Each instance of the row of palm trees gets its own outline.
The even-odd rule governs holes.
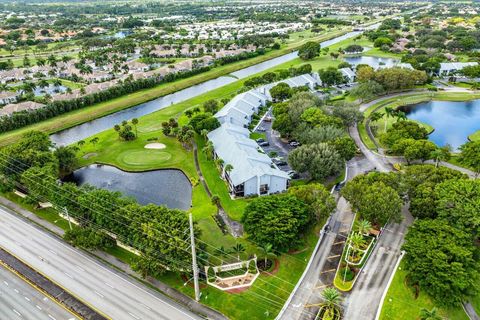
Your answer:
[[[398,122],[399,121],[407,120],[407,117],[405,112],[395,109],[391,107],[385,107],[384,112],[385,113],[377,112],[372,112],[370,116],[370,121],[374,123],[385,117],[384,128],[384,133],[387,130],[388,118],[396,118]]]

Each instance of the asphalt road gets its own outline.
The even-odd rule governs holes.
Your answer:
[[[33,268],[52,280],[83,301],[113,319],[121,319],[132,320],[149,319],[169,320],[202,319],[181,306],[157,292],[149,289],[120,273],[103,265],[89,257],[84,253],[70,246],[59,239],[43,231],[4,209],[0,207],[0,246],[28,264]]]
[[[0,319],[11,320],[16,319],[39,320],[73,320],[78,318],[60,306],[24,281],[19,277],[4,267],[0,265]]]

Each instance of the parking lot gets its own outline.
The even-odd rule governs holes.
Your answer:
[[[268,119],[272,119],[271,110],[269,110],[266,115],[263,119],[267,119],[267,121],[263,120],[258,126],[257,130],[254,132],[264,134],[269,145],[267,146],[261,146],[267,155],[276,154],[274,158],[278,158],[278,160],[282,160],[287,162],[289,152],[295,148],[289,145],[287,141],[283,141],[280,137],[279,133],[272,130],[272,121],[268,121]],[[293,169],[287,164],[277,165],[280,170],[287,172]],[[277,160],[273,162],[278,162]]]

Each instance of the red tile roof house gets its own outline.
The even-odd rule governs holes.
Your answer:
[[[16,102],[19,96],[19,94],[15,92],[5,91],[4,92],[0,92],[0,105],[3,105]]]
[[[43,104],[38,103],[30,101],[25,101],[27,102],[23,102],[16,104],[9,104],[0,109],[0,116],[9,116],[13,114],[14,112],[29,111],[40,109],[46,106]]]

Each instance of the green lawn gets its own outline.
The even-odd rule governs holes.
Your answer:
[[[153,88],[143,90],[88,107],[70,112],[45,121],[5,133],[0,134],[0,145],[5,145],[13,142],[17,140],[26,132],[32,130],[38,130],[50,133],[56,132],[105,115],[127,108],[134,106],[139,104],[180,90],[230,73],[235,71],[285,54],[293,51],[306,40],[304,39],[298,41],[283,45],[282,49],[269,51],[265,54],[254,58],[225,65],[197,75],[184,79],[180,79],[174,82],[161,84]],[[309,40],[322,41],[347,33],[348,29],[338,30],[322,34]]]
[[[410,95],[385,99],[371,106],[364,112],[365,116],[365,120],[359,126],[359,132],[363,141],[369,149],[375,149],[375,144],[370,139],[367,134],[365,126],[367,119],[373,111],[384,113],[385,107],[397,108],[401,106],[419,103],[433,99],[435,100],[454,101],[460,101],[471,100],[480,98],[480,94],[464,93],[441,92],[435,92],[413,93]],[[377,126],[378,134],[385,133],[385,123],[387,129],[391,127],[394,122],[398,120],[394,118],[388,117],[385,116],[374,124],[370,123],[371,126]],[[417,121],[418,124],[426,129],[430,133],[435,129],[431,126]],[[477,140],[480,139],[480,130],[469,137],[473,140]]]
[[[388,290],[382,309],[380,319],[385,320],[410,319],[418,319],[422,307],[430,310],[434,307],[438,308],[441,316],[451,320],[468,320],[468,317],[462,308],[463,307],[451,308],[443,308],[435,304],[429,296],[420,289],[420,292],[417,298],[415,298],[415,289],[411,287],[407,286],[405,278],[407,274],[403,269],[403,263],[401,263],[395,274],[392,282]]]

